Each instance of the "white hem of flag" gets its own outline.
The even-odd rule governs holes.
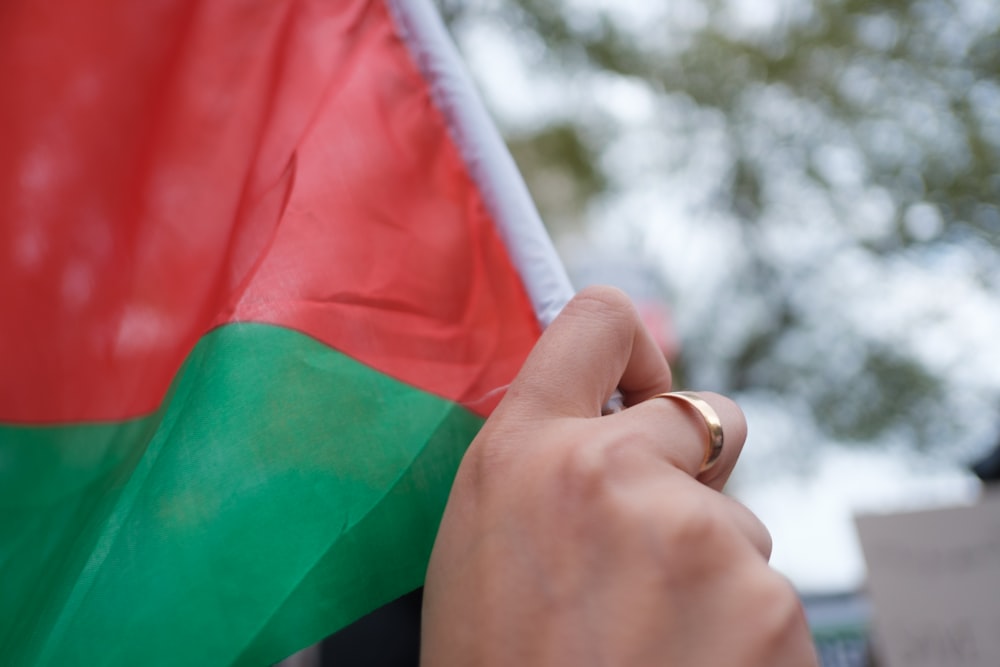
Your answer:
[[[386,4],[394,18],[401,36],[430,87],[433,100],[445,119],[473,180],[477,186],[527,290],[540,325],[547,326],[573,295],[573,288],[516,166],[478,94],[474,84],[436,9],[429,0],[386,0]]]

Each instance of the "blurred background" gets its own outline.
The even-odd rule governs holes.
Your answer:
[[[992,0],[645,0],[439,0],[439,6],[498,123],[576,285],[616,283],[648,307],[681,386],[730,393],[744,406],[751,429],[746,455],[729,489],[760,514],[775,535],[774,562],[805,594],[857,590],[865,571],[852,524],[852,514],[968,502],[980,487],[967,467],[995,445],[1000,429],[1000,4]]]

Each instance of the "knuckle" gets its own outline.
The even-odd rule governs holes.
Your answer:
[[[681,503],[675,503],[672,507],[669,518],[669,530],[665,532],[665,537],[672,545],[682,545],[691,552],[717,547],[723,543],[731,528],[723,515],[710,503],[703,499],[690,497]]]
[[[559,476],[564,493],[578,502],[603,502],[608,499],[612,487],[620,477],[632,454],[630,443],[615,439],[582,441],[566,448],[560,467]]]
[[[670,504],[670,511],[663,515],[663,528],[659,531],[657,549],[661,553],[662,575],[669,586],[696,587],[717,582],[728,577],[733,564],[739,557],[731,526],[710,500],[687,497]]]
[[[804,624],[804,614],[801,602],[794,588],[788,580],[773,571],[769,571],[770,576],[763,579],[759,588],[756,607],[760,610],[758,617],[763,623],[761,630],[763,636],[777,639],[786,637],[800,630]]]
[[[606,491],[608,473],[605,464],[605,455],[604,448],[599,445],[579,445],[568,448],[563,458],[559,477],[569,493],[575,497],[592,498],[601,494]]]

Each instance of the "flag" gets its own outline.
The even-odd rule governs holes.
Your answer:
[[[525,191],[429,0],[299,0],[143,0],[9,0],[0,7],[0,62],[5,91],[0,110],[0,656],[12,665],[259,665],[273,663],[421,584],[437,526],[459,459],[547,323],[570,296],[569,285]]]

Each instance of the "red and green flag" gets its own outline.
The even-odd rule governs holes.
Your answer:
[[[458,460],[549,320],[570,295],[569,286],[503,145],[482,109],[439,20],[427,0],[257,2],[251,0],[8,0],[0,6],[0,63],[5,92],[0,108],[0,663],[15,665],[263,665],[279,660],[420,584]]]

